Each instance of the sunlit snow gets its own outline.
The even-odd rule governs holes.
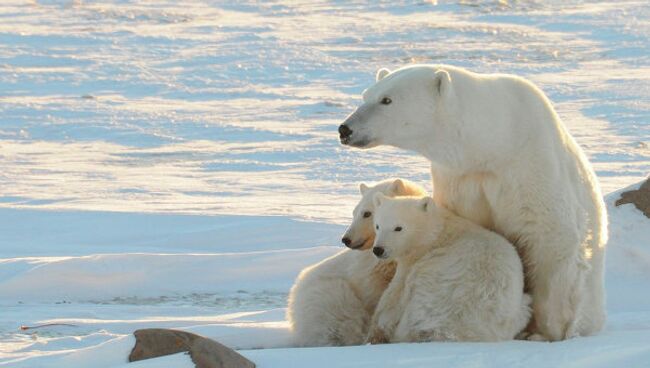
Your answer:
[[[516,73],[533,81],[550,97],[565,124],[588,155],[606,194],[638,182],[650,173],[650,4],[645,1],[298,1],[240,2],[218,1],[163,1],[5,0],[0,5],[0,366],[121,366],[132,343],[131,331],[144,327],[178,327],[201,333],[240,349],[292,346],[283,314],[288,290],[300,269],[338,251],[339,238],[357,200],[357,183],[400,175],[430,188],[428,162],[414,153],[388,148],[363,151],[340,146],[336,128],[358,103],[379,67],[395,68],[410,63],[448,63],[480,72]],[[508,366],[525,361],[531,365],[642,366],[650,357],[650,321],[650,237],[650,225],[629,205],[617,209],[610,205],[611,239],[608,259],[609,324],[602,335],[550,345],[535,343],[411,345],[325,349],[271,349],[243,351],[262,367],[335,363],[353,366]],[[185,356],[176,356],[133,366],[193,366]],[[20,331],[20,325],[73,324]]]

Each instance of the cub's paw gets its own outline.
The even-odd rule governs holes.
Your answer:
[[[545,342],[549,342],[550,340],[543,335],[539,333],[531,333],[533,334],[529,334],[526,338],[528,341]]]
[[[514,339],[517,340],[528,340],[532,334],[531,332],[527,331],[524,330],[524,331],[519,332],[515,337]]]
[[[384,344],[389,342],[389,341],[382,329],[375,329],[370,333],[366,339],[366,343],[373,344]]]

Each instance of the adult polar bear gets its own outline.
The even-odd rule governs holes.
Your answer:
[[[586,157],[564,126],[546,96],[529,81],[510,75],[472,73],[461,68],[444,65],[413,65],[390,72],[382,68],[377,74],[377,83],[363,93],[363,103],[339,128],[341,143],[359,148],[370,148],[381,145],[389,145],[418,152],[430,159],[435,201],[462,216],[503,235],[515,244],[525,264],[527,288],[533,297],[534,322],[529,325],[530,339],[560,340],[574,336],[595,334],[605,322],[603,274],[605,246],[607,239],[606,212],[596,177]]]

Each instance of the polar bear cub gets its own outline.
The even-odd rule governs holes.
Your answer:
[[[372,343],[393,342],[449,341],[498,341],[512,339],[527,326],[530,316],[530,296],[524,293],[524,277],[521,261],[513,245],[499,235],[453,214],[449,211],[435,205],[432,198],[391,198],[379,193],[374,196],[375,214],[374,219],[376,235],[373,250],[377,257],[386,260],[394,260],[397,264],[396,272],[389,286],[381,297],[372,319],[367,341]]]
[[[389,196],[424,195],[424,189],[403,179],[394,179],[384,181],[374,186],[360,185],[361,199],[353,212],[353,220],[343,238],[343,242],[350,248],[305,269],[300,274],[290,292],[287,315],[296,344],[302,346],[324,346],[357,345],[363,343],[367,334],[369,321],[380,297],[392,278],[395,270],[394,262],[385,262],[375,257],[369,250],[372,246],[375,237],[372,218],[374,210],[373,197],[377,192]]]

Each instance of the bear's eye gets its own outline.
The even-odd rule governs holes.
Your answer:
[[[377,225],[375,226],[376,230],[379,230],[379,226]]]
[[[402,231],[402,227],[400,226],[398,226],[394,228],[394,232],[395,231],[397,232]]]
[[[382,103],[380,104],[387,105],[391,104],[392,100],[388,97],[384,97],[380,102]]]
[[[369,211],[365,211],[363,214],[363,218],[368,218],[373,214]]]

